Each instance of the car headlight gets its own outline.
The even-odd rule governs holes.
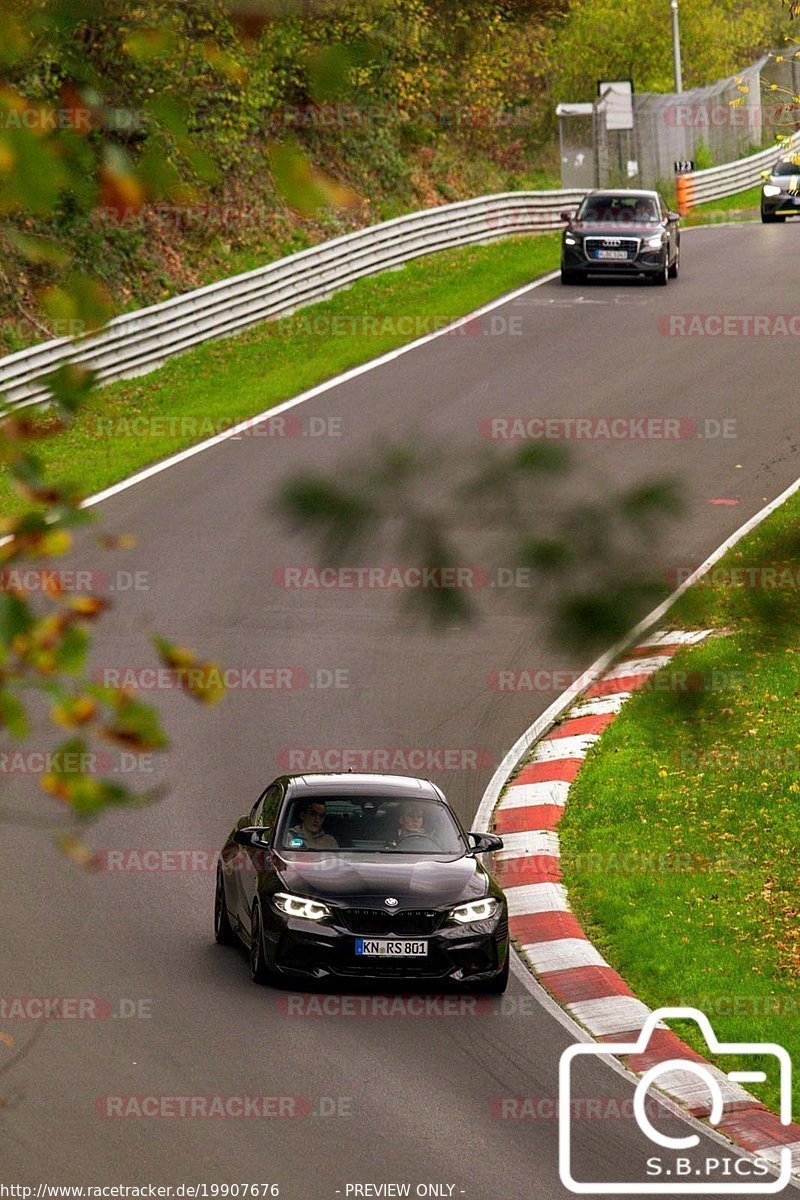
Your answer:
[[[466,924],[486,920],[496,916],[500,908],[500,903],[495,897],[489,897],[484,899],[470,902],[457,906],[450,910],[449,919],[459,924]]]
[[[662,236],[659,234],[646,239],[645,244],[648,248],[657,249],[661,248],[662,244]]]
[[[564,237],[564,241],[566,245],[574,246],[578,244],[577,239],[570,233],[565,233]]]
[[[286,893],[278,892],[273,895],[272,899],[276,907],[281,911],[290,916],[319,921],[331,916],[330,908],[323,903],[315,900]]]
[[[780,195],[781,189],[780,187],[773,184],[765,184],[763,187],[763,195],[767,197],[774,197]]]

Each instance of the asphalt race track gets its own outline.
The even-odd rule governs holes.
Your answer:
[[[227,667],[300,668],[317,684],[338,670],[347,687],[234,688],[220,705],[207,711],[170,689],[156,695],[175,748],[145,785],[168,773],[172,792],[159,806],[107,818],[89,835],[97,848],[212,851],[297,748],[457,750],[449,768],[430,771],[467,821],[474,814],[493,768],[518,735],[566,684],[515,695],[490,689],[490,672],[517,667],[565,673],[589,663],[552,645],[542,618],[525,616],[508,594],[482,595],[484,622],[440,633],[401,614],[397,592],[374,590],[289,591],[274,582],[282,567],[311,562],[310,550],[267,511],[278,481],[303,466],[331,467],[392,437],[422,437],[462,444],[479,439],[478,423],[494,416],[670,417],[733,422],[736,436],[576,443],[575,487],[590,500],[600,488],[674,473],[684,485],[686,510],[653,552],[662,568],[693,567],[796,477],[797,362],[790,337],[672,337],[658,329],[671,314],[789,314],[796,308],[800,228],[747,224],[685,233],[681,279],[663,290],[636,283],[563,288],[554,279],[494,311],[521,320],[521,334],[440,337],[295,408],[297,416],[338,419],[342,436],[229,439],[101,503],[103,528],[137,535],[134,551],[104,552],[85,534],[69,563],[107,572],[142,571],[146,590],[123,592],[98,634],[92,664],[97,670],[155,665],[148,630],[186,642]],[[558,1179],[556,1099],[559,1056],[572,1034],[514,978],[505,1000],[421,1014],[359,1016],[360,997],[352,1015],[304,1015],[314,996],[252,986],[243,957],[212,943],[213,872],[205,869],[80,872],[58,855],[47,831],[5,823],[0,891],[7,940],[2,948],[2,993],[7,997],[96,997],[101,1019],[0,1022],[28,1052],[1,1078],[0,1159],[4,1179],[25,1184],[277,1183],[282,1197],[315,1200],[355,1194],[348,1184],[443,1184],[440,1194],[479,1200],[553,1200],[569,1194]],[[581,1082],[584,1097],[609,1100],[601,1113],[588,1104],[576,1126],[575,1172],[581,1179],[638,1180],[650,1149],[621,1104],[632,1096],[631,1084],[598,1061]],[[274,1097],[279,1117],[108,1117],[110,1097]],[[18,776],[8,793],[12,807],[50,813],[33,777]],[[724,1148],[705,1136],[697,1154],[719,1157]],[[0,1044],[0,1066],[12,1052]]]

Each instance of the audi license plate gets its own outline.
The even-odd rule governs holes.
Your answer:
[[[427,956],[428,943],[424,940],[392,939],[376,939],[356,938],[356,956],[383,957],[420,957]]]
[[[626,260],[628,256],[626,250],[600,249],[596,251],[595,256],[597,259],[612,260]]]

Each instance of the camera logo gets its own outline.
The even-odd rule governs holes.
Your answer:
[[[729,1180],[709,1177],[720,1164],[719,1159],[705,1159],[706,1172],[686,1157],[648,1158],[648,1178],[640,1182],[596,1182],[575,1180],[572,1170],[572,1063],[578,1056],[613,1057],[645,1053],[655,1029],[666,1019],[694,1020],[700,1028],[710,1052],[716,1055],[745,1055],[770,1056],[778,1061],[780,1074],[780,1122],[787,1127],[791,1122],[791,1060],[787,1051],[775,1043],[731,1043],[718,1041],[706,1015],[693,1007],[656,1009],[647,1018],[636,1042],[624,1043],[577,1043],[568,1047],[561,1056],[559,1071],[559,1169],[562,1182],[572,1193],[594,1195],[653,1194],[736,1194],[753,1196],[780,1192],[790,1183],[793,1155],[787,1145],[781,1149],[779,1177],[773,1179],[763,1160],[738,1158],[735,1165],[743,1164],[750,1173],[737,1169],[738,1178]],[[699,1145],[700,1139],[693,1133],[680,1137],[667,1136],[653,1126],[646,1110],[647,1091],[663,1076],[677,1072],[684,1078],[688,1074],[700,1080],[709,1093],[711,1110],[708,1123],[716,1127],[723,1116],[724,1100],[722,1086],[765,1082],[768,1076],[762,1070],[722,1072],[704,1063],[679,1058],[660,1061],[642,1075],[634,1093],[633,1110],[639,1128],[651,1142],[666,1152],[684,1151]],[[669,1078],[661,1082],[666,1091],[670,1089]],[[770,1182],[758,1183],[753,1180],[766,1177]],[[680,1182],[690,1175],[693,1181]],[[663,1177],[657,1183],[654,1175]]]

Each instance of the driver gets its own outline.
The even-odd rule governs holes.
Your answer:
[[[338,849],[338,843],[332,835],[323,832],[323,826],[326,814],[326,805],[324,801],[319,800],[305,803],[300,807],[296,824],[287,831],[290,839],[302,839],[304,844],[303,848],[312,849]]]
[[[652,218],[652,209],[650,204],[646,200],[640,199],[635,206],[635,220],[638,222],[649,222]]]

